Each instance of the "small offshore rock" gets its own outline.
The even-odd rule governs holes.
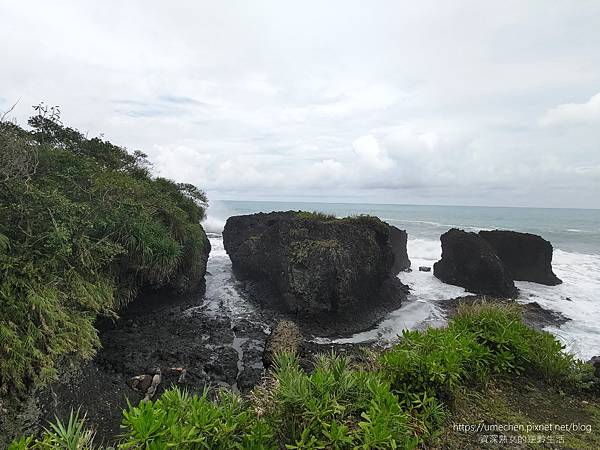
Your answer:
[[[501,230],[480,231],[479,235],[489,243],[508,270],[513,280],[528,281],[553,286],[563,283],[553,272],[552,267],[553,248],[550,242],[535,234]]]
[[[298,326],[294,322],[287,320],[281,320],[276,323],[270,335],[266,340],[265,347],[263,354],[263,362],[265,367],[270,367],[274,361],[275,355],[281,352],[286,352],[298,355],[300,354],[304,341],[304,337]]]
[[[509,272],[494,250],[482,236],[476,233],[454,228],[440,236],[442,251],[442,258],[433,265],[434,276],[446,283],[463,287],[468,291],[477,294],[493,296],[501,298],[516,298],[518,291]]]
[[[419,271],[424,272],[429,272],[431,271],[431,267],[425,266],[420,266],[419,269]]]

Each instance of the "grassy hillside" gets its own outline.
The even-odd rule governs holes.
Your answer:
[[[123,437],[115,446],[120,449],[343,449],[486,448],[492,434],[499,440],[499,432],[469,431],[471,426],[522,425],[525,431],[505,433],[506,445],[492,444],[490,448],[515,448],[507,443],[510,438],[525,440],[519,447],[540,448],[536,442],[529,445],[529,436],[543,435],[527,428],[533,425],[577,423],[584,426],[583,431],[547,431],[542,434],[555,443],[560,439],[572,448],[599,448],[600,400],[598,396],[598,379],[594,377],[592,365],[580,362],[565,352],[551,334],[530,329],[521,321],[519,308],[482,304],[461,308],[447,328],[406,332],[399,344],[380,354],[373,353],[359,362],[333,355],[319,358],[313,371],[305,374],[294,355],[279,354],[275,368],[247,398],[224,391],[207,391],[195,396],[176,389],[166,391],[157,401],[142,401],[123,412]],[[62,448],[98,449],[93,442],[93,425],[74,414],[69,423],[56,423],[40,437],[25,437],[13,443],[11,449]]]
[[[6,121],[0,123],[0,394],[21,390],[31,385],[44,384],[55,377],[58,363],[92,356],[99,343],[94,323],[97,315],[111,315],[134,297],[140,288],[169,286],[181,290],[189,289],[203,279],[210,245],[199,222],[204,217],[206,201],[204,193],[191,185],[177,184],[167,179],[151,177],[147,158],[142,152],[128,153],[125,149],[100,138],[88,138],[76,130],[63,126],[55,114],[49,114],[40,108],[37,115],[29,119],[30,131]]]

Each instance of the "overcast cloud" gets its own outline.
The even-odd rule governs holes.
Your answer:
[[[600,1],[405,1],[170,1],[20,1],[0,2],[0,111],[20,100],[14,114],[23,124],[35,103],[61,104],[64,123],[149,155],[158,174],[203,187],[212,199],[257,199],[600,208]]]

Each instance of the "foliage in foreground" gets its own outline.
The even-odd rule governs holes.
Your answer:
[[[140,152],[129,154],[126,150],[100,138],[88,138],[76,130],[61,125],[56,114],[48,117],[43,109],[38,109],[39,114],[30,119],[31,132],[9,122],[0,123],[0,395],[32,385],[42,385],[56,376],[58,363],[92,355],[99,342],[93,321],[99,315],[109,315],[132,299],[141,287],[157,287],[168,285],[185,290],[201,279],[204,273],[209,244],[200,223],[204,215],[206,197],[195,186],[176,184],[166,179],[150,177],[146,156]]]
[[[598,388],[590,365],[579,362],[566,352],[551,334],[530,329],[522,323],[518,308],[484,304],[461,308],[447,328],[405,332],[400,343],[380,355],[366,367],[354,365],[346,358],[334,355],[319,358],[314,370],[309,374],[302,371],[295,356],[281,353],[277,358],[275,370],[246,399],[223,391],[211,402],[207,390],[201,396],[192,396],[176,389],[165,392],[161,398],[153,402],[143,402],[124,411],[123,436],[117,448],[126,449],[204,448],[217,449],[243,448],[334,449],[412,448],[434,442],[443,430],[445,416],[452,410],[454,398],[464,396],[466,386],[482,385],[484,381],[517,375],[541,383],[551,383],[574,392]],[[26,438],[14,443],[12,449],[45,448],[43,442],[53,436],[50,429],[40,439]],[[87,448],[89,433],[80,438],[85,445],[65,448]],[[76,426],[72,424],[73,434],[82,434]]]

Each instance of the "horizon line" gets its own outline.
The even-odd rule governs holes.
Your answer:
[[[504,208],[508,209],[512,208],[519,209],[548,209],[569,210],[600,211],[600,208],[584,208],[562,207],[553,207],[549,206],[545,207],[535,206],[508,206],[486,205],[469,205],[449,204],[445,205],[439,204],[427,204],[405,203],[388,203],[366,202],[349,202],[341,201],[335,202],[331,201],[299,200],[251,200],[229,199],[214,199],[214,201],[227,202],[235,202],[258,203],[264,202],[277,203],[291,203],[334,204],[361,205],[395,206],[424,206],[447,207],[464,207],[487,208]]]

